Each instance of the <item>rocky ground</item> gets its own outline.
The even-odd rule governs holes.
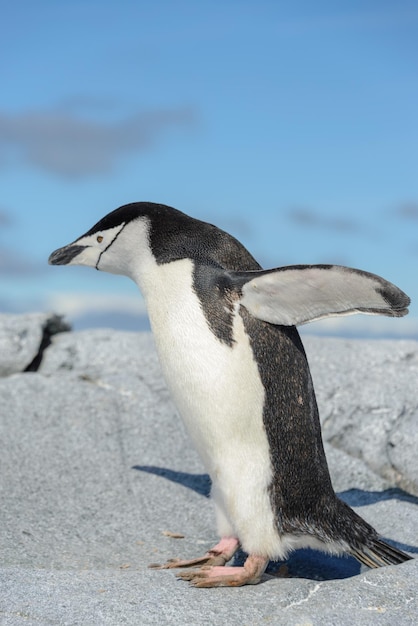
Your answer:
[[[0,316],[0,497],[0,623],[6,625],[114,625],[182,624],[275,625],[416,624],[418,620],[418,560],[376,570],[363,568],[352,558],[331,558],[307,549],[293,554],[287,563],[288,577],[277,577],[279,564],[271,564],[261,585],[232,589],[198,590],[175,578],[174,571],[152,571],[146,565],[175,556],[199,556],[216,541],[214,517],[208,496],[210,485],[171,402],[161,375],[151,335],[99,330],[72,332],[56,316],[38,315]],[[418,556],[418,341],[361,341],[305,337],[305,341],[319,402],[330,469],[336,491],[390,541],[413,556]]]

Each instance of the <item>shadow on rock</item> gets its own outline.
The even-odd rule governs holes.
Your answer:
[[[208,474],[192,474],[154,466],[143,466],[137,465],[132,468],[133,469],[163,477],[171,481],[184,486],[207,498],[209,497],[211,488],[211,480]]]
[[[355,558],[348,556],[332,556],[319,551],[308,549],[299,549],[291,554],[286,562],[289,577],[302,578],[317,580],[328,580],[348,578],[359,574],[361,570],[361,565]],[[194,474],[153,466],[145,466],[135,465],[132,469],[156,475],[186,487],[207,498],[210,496],[211,482],[209,475],[205,474]],[[343,500],[352,507],[359,507],[374,504],[381,501],[395,499],[418,505],[418,497],[407,493],[398,488],[390,488],[380,492],[352,489],[336,494]],[[389,544],[413,554],[418,554],[418,548],[413,546],[394,541],[390,539],[384,538]],[[279,575],[279,570],[284,562],[270,562],[266,573],[272,575]],[[234,557],[234,565],[239,566],[243,564],[247,555],[240,550]]]
[[[418,505],[418,497],[408,493],[398,488],[391,488],[381,491],[368,491],[352,488],[354,489],[347,490],[338,494],[341,499],[351,506],[364,506],[374,504],[381,501],[390,500],[394,499],[407,502]]]

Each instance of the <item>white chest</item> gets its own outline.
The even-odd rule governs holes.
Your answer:
[[[186,259],[159,266],[144,290],[150,319],[164,374],[176,405],[208,470],[216,474],[222,458],[233,452],[237,445],[247,448],[253,455],[266,450],[267,443],[262,422],[264,391],[250,345],[237,309],[235,314],[233,330],[234,342],[232,347],[221,342],[210,329],[192,284],[193,263]]]
[[[282,553],[269,495],[272,476],[269,446],[263,422],[265,392],[239,310],[235,311],[233,323],[233,345],[229,346],[219,340],[210,329],[199,299],[193,289],[193,263],[189,260],[182,260],[156,267],[138,282],[146,298],[148,310],[163,371],[174,400],[198,451],[213,482],[213,494],[218,514],[219,533],[237,536],[246,551],[276,555]]]

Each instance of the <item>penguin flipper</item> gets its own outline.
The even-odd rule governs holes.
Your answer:
[[[374,539],[370,545],[359,548],[352,548],[351,553],[357,560],[371,568],[375,568],[388,565],[397,565],[412,559],[412,557],[400,550],[388,544],[381,539]]]
[[[269,270],[241,272],[233,272],[229,275],[235,287],[241,294],[240,302],[254,317],[273,324],[289,326],[298,325],[332,316],[347,315],[358,313],[379,314],[394,317],[400,317],[408,314],[409,297],[397,287],[379,276],[361,270],[335,265],[296,265]]]

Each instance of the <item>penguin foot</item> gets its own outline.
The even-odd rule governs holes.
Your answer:
[[[184,568],[200,566],[224,566],[233,556],[239,547],[239,541],[234,537],[223,537],[219,543],[217,544],[203,556],[188,560],[177,559],[175,558],[169,560],[164,564],[150,564],[148,567],[152,569],[161,569]]]
[[[184,572],[177,574],[177,577],[189,582],[192,586],[200,588],[206,588],[226,586],[231,586],[233,587],[259,583],[270,559],[256,555],[250,555],[247,559],[242,567],[217,567],[205,566],[197,570],[193,570],[189,572]]]

